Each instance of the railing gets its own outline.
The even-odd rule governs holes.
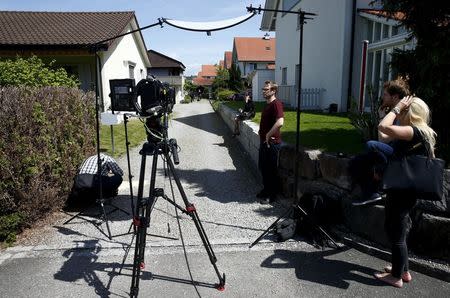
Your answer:
[[[157,76],[156,78],[161,81],[169,83],[171,85],[182,85],[184,80],[184,77],[180,76]]]
[[[301,109],[306,110],[316,110],[321,109],[321,105],[322,93],[326,90],[322,88],[302,88],[301,101]],[[278,97],[286,104],[292,107],[296,107],[298,99],[297,92],[295,86],[286,85],[282,85],[278,87]]]

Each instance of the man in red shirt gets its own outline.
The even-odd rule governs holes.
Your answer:
[[[260,136],[259,161],[259,168],[262,175],[264,188],[256,196],[261,199],[260,203],[267,204],[273,202],[279,189],[279,180],[277,172],[278,164],[278,156],[281,146],[281,134],[280,129],[284,123],[284,112],[282,102],[276,98],[276,93],[279,85],[267,80],[263,89],[263,95],[266,100],[267,104],[264,108],[262,113],[258,135]]]

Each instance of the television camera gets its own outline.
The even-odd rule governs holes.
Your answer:
[[[162,120],[162,116],[166,116],[172,112],[175,101],[175,89],[167,83],[163,83],[152,76],[146,79],[142,79],[135,85],[135,79],[116,79],[110,80],[110,86],[111,108],[113,113],[116,111],[129,111],[136,112],[140,117],[145,118],[145,126],[148,140],[151,144],[155,144],[163,139],[164,127],[166,121],[166,117]]]
[[[136,85],[134,79],[116,79],[110,80],[110,88],[111,106],[112,112],[117,111],[133,111],[143,117],[160,117],[165,114],[169,114],[172,112],[175,101],[175,89],[167,83],[164,83],[152,76],[146,79],[142,79]]]

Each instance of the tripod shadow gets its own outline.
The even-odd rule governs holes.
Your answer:
[[[54,274],[55,279],[72,283],[80,280],[86,282],[89,286],[94,288],[94,293],[100,297],[109,297],[112,295],[120,297],[129,297],[125,293],[121,294],[117,293],[112,293],[110,290],[111,284],[114,277],[120,275],[124,264],[114,263],[104,263],[98,262],[99,254],[103,248],[98,244],[100,240],[86,240],[82,241],[73,241],[77,244],[77,248],[66,250],[63,254],[67,259],[62,266],[59,271]],[[109,277],[108,281],[106,283],[101,280],[96,272],[106,272]]]
[[[338,253],[346,252],[341,250],[324,250],[313,252],[282,250],[275,250],[274,254],[262,262],[261,267],[278,269],[295,268],[295,273],[297,278],[315,283],[326,285],[342,289],[347,289],[351,283],[347,282],[352,280],[367,285],[378,286],[382,285],[371,275],[376,271],[374,269],[360,265],[351,263],[341,260],[329,259],[328,257]]]

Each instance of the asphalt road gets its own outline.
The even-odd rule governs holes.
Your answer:
[[[386,265],[384,261],[349,248],[320,250],[299,239],[277,244],[271,235],[252,248],[247,248],[284,210],[283,204],[265,206],[257,203],[254,196],[261,186],[253,165],[247,161],[237,141],[231,138],[231,133],[206,100],[183,105],[177,105],[170,121],[169,137],[176,138],[180,149],[180,164],[175,168],[187,197],[195,206],[218,260],[218,270],[226,274],[226,289],[222,293],[213,287],[218,281],[192,220],[184,214],[175,215],[174,206],[159,198],[151,215],[145,252],[146,266],[141,277],[139,297],[246,297],[450,297],[450,284],[412,271],[413,281],[400,290],[384,285],[373,278],[372,273]],[[62,223],[71,216],[60,212],[49,222],[31,231],[16,246],[0,252],[0,297],[129,297],[134,249],[134,236],[129,234],[108,239],[106,225],[90,216],[98,225],[77,218],[67,225]],[[127,161],[124,157],[118,160],[126,174],[126,178],[114,203],[131,212],[130,190]],[[131,223],[130,216],[122,212],[110,213],[111,234],[116,235],[128,232]],[[138,147],[130,152],[133,192],[136,196],[141,160]],[[156,188],[162,188],[168,197],[172,198],[170,181],[164,174],[163,163],[160,157],[157,171]],[[196,290],[190,282],[190,276],[181,244],[181,235],[185,242],[189,267],[194,280],[199,283]],[[147,157],[144,195],[148,193],[152,158]],[[175,201],[183,206],[178,191],[175,186]],[[177,218],[182,227],[180,236]],[[94,208],[91,213],[99,211]]]

